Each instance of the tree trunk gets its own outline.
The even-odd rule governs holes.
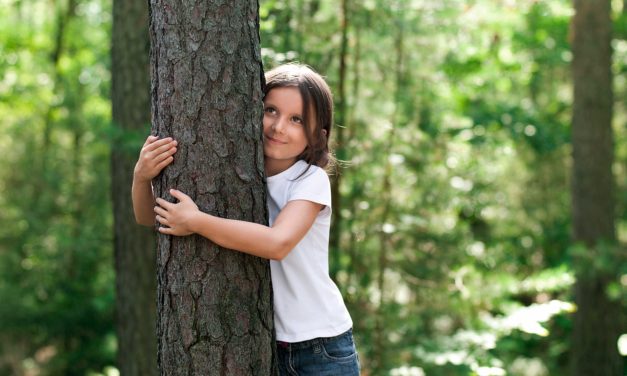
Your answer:
[[[346,159],[344,136],[344,130],[346,127],[346,113],[347,109],[346,102],[346,62],[348,51],[348,0],[342,0],[340,7],[340,16],[341,44],[339,56],[338,88],[337,103],[336,110],[338,127],[335,127],[335,150],[339,164]],[[336,172],[331,181],[332,205],[334,209],[332,213],[332,229],[330,233],[329,247],[331,254],[331,259],[330,272],[332,279],[336,280],[338,271],[340,270],[340,236],[342,228],[342,219],[341,212],[342,206],[340,189],[341,183],[341,176],[340,165],[337,165]]]
[[[49,154],[54,126],[53,113],[58,108],[58,104],[51,102],[48,105],[44,119],[44,127],[42,144],[37,156],[35,168],[35,174],[43,177],[34,181],[35,187],[34,192],[39,192],[35,196],[33,200],[30,201],[33,213],[40,213],[45,212],[47,204],[44,202],[46,187],[44,186],[50,179],[48,175],[50,170],[49,166],[51,158]],[[52,79],[53,83],[52,92],[55,95],[60,95],[62,85],[63,75],[60,65],[60,57],[66,53],[67,26],[75,16],[76,5],[76,1],[70,0],[64,8],[63,4],[55,5],[56,18],[55,18],[56,28],[54,38],[54,46],[49,56],[53,69],[53,75]]]
[[[160,136],[173,136],[179,143],[174,162],[154,181],[155,195],[173,201],[167,189],[176,188],[191,196],[202,211],[221,217],[267,224],[261,125],[262,121],[262,90],[263,75],[259,44],[258,2],[249,0],[226,1],[222,0],[205,1],[189,4],[176,1],[151,0],[152,131]],[[158,275],[157,304],[158,363],[161,375],[271,375],[276,373],[274,333],[269,263],[265,260],[238,252],[222,249],[200,236],[175,237],[158,235],[157,258]]]
[[[611,24],[609,0],[575,0],[573,54],[574,98],[572,139],[573,149],[572,202],[573,233],[574,241],[585,246],[585,254],[576,260],[577,281],[575,287],[575,301],[578,307],[574,317],[573,337],[571,359],[572,375],[600,375],[609,376],[622,374],[621,360],[617,348],[617,340],[620,334],[621,312],[619,302],[608,297],[607,292],[608,282],[617,276],[611,265],[618,260],[612,260],[615,241],[613,186],[612,166],[613,160],[612,119]]]
[[[148,3],[142,0],[114,0],[113,6],[112,51],[112,100],[114,132],[116,136],[112,144],[111,159],[112,192],[114,215],[114,240],[116,280],[116,325],[118,344],[117,364],[122,376],[148,376],[157,374],[156,303],[156,268],[155,239],[152,231],[137,225],[134,220],[130,191],[134,164],[139,152],[138,148],[128,148],[128,136],[133,133],[146,134],[150,119],[150,93],[148,19]]]

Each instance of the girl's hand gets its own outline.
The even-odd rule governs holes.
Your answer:
[[[170,194],[180,202],[176,203],[171,203],[160,198],[155,199],[158,205],[154,209],[156,215],[156,219],[161,225],[166,227],[159,227],[159,231],[164,234],[180,236],[189,235],[195,232],[191,228],[191,223],[193,218],[199,211],[198,207],[189,196],[175,189],[170,189]]]
[[[139,158],[135,166],[134,173],[134,178],[140,182],[149,182],[159,174],[165,167],[173,162],[173,154],[178,150],[176,149],[177,141],[172,139],[171,137],[160,139],[156,136],[151,135],[146,140],[141,150]]]

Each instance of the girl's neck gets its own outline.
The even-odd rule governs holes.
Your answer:
[[[269,177],[276,175],[288,169],[298,161],[296,159],[292,160],[278,160],[266,158],[264,160],[265,170],[266,176]]]

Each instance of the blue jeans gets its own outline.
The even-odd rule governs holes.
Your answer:
[[[322,338],[317,338],[297,343],[277,342],[277,348],[279,368],[279,375],[285,376],[359,376],[360,371],[359,361],[352,335],[352,329],[336,337]]]

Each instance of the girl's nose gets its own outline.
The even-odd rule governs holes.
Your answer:
[[[280,117],[276,119],[275,120],[272,126],[273,130],[278,133],[283,133],[283,132],[285,129],[284,119],[281,117]]]

